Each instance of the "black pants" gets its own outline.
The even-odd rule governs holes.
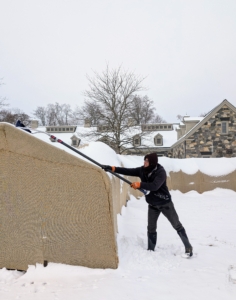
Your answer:
[[[161,213],[165,214],[164,215],[169,221],[175,230],[178,232],[183,229],[183,227],[179,220],[179,218],[175,209],[173,202],[172,201],[167,204],[160,206],[153,206],[149,205],[148,212],[148,228],[147,228],[149,233],[155,233],[157,228],[157,221],[160,214]]]

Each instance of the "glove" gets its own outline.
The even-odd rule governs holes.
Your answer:
[[[131,187],[135,189],[140,189],[141,183],[142,182],[133,182],[132,184],[131,182]]]
[[[108,171],[116,172],[115,171],[115,167],[113,166],[106,165],[102,165],[102,167],[101,167],[103,170],[107,172]]]

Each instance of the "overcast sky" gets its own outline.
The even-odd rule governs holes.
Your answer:
[[[196,116],[209,111],[225,99],[236,105],[236,0],[0,0],[0,78],[3,78],[4,85],[0,87],[0,97],[6,97],[11,107],[16,107],[31,115],[35,107],[57,102],[71,104],[72,108],[82,105],[84,100],[83,92],[88,86],[87,74],[92,76],[94,71],[100,72],[105,69],[107,63],[115,68],[121,65],[125,69],[147,77],[143,83],[148,89],[143,92],[153,100],[158,113],[168,122],[177,122],[176,114]]]

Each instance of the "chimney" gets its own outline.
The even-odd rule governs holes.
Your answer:
[[[135,119],[130,117],[129,119],[128,117],[128,126],[135,126],[136,124],[136,120]]]
[[[34,129],[38,128],[39,122],[38,120],[31,120],[30,122],[30,126],[33,130]]]

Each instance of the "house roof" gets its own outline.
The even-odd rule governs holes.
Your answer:
[[[236,107],[232,105],[229,101],[225,99],[218,105],[214,108],[198,123],[188,132],[183,136],[176,142],[170,147],[173,148],[178,145],[180,144],[193,134],[205,123],[213,116],[225,105],[227,106],[236,113]]]
[[[176,129],[180,126],[177,124],[173,124],[173,130],[169,130],[167,131],[163,130],[155,131],[148,131],[144,132],[141,130],[141,126],[134,126],[130,127],[130,129],[126,131],[126,137],[131,138],[137,135],[141,135],[141,146],[135,147],[138,148],[154,147],[157,148],[170,148],[172,144],[177,141],[177,134]],[[72,133],[61,132],[55,133],[50,133],[60,139],[69,144],[71,143],[71,137],[74,135],[78,136],[81,140],[80,145],[86,144],[90,142],[97,141],[100,137],[91,135],[92,131],[94,131],[94,127],[87,127],[77,126],[76,131]],[[155,146],[154,141],[154,137],[161,134],[163,141],[162,146]],[[37,137],[50,143],[50,141],[46,135],[42,133],[36,135]],[[132,148],[134,144],[130,143],[124,144],[125,148]],[[39,127],[38,130],[46,132],[46,127]],[[109,137],[110,133],[105,134]],[[121,138],[125,138],[123,135]]]
[[[171,145],[177,141],[177,135],[176,128],[180,127],[177,125],[173,125],[173,130],[165,131],[156,131],[146,132],[146,134],[141,137],[141,146],[140,146],[136,148],[148,147],[167,148],[171,147]],[[158,135],[161,135],[162,137],[163,142],[162,146],[155,146],[154,141],[154,137]]]
[[[186,116],[188,117],[185,116],[184,118],[184,122],[192,121],[190,122],[194,121],[198,121],[198,122],[203,120],[205,118],[203,117],[190,117]]]
[[[95,128],[89,127],[89,128],[77,126],[76,131],[74,132],[57,132],[59,133],[51,132],[47,132],[47,133],[54,135],[58,138],[62,140],[66,143],[70,144],[71,142],[71,137],[75,135],[79,137],[81,140],[80,145],[81,145],[97,140],[97,137],[96,139],[92,139],[90,136],[88,137],[87,138],[86,134],[89,135],[89,134]],[[50,143],[49,137],[44,134],[39,132],[35,136],[40,139]],[[43,132],[46,132],[46,131],[46,127],[42,126],[41,126],[36,129],[37,130],[39,130]],[[82,132],[84,136],[81,138],[80,134],[82,134]]]
[[[135,148],[145,148],[149,147],[156,148],[173,148],[184,141],[193,134],[206,122],[214,115],[225,105],[227,106],[236,113],[236,107],[231,104],[230,102],[225,99],[218,105],[214,108],[204,117],[191,117],[185,116],[185,121],[199,121],[193,128],[178,140],[177,139],[177,134],[176,129],[179,129],[180,126],[185,124],[181,122],[178,124],[173,124],[173,130],[164,131],[160,130],[147,132],[146,131],[144,136],[141,130],[141,126],[134,126],[127,130],[126,135],[131,138],[137,135],[141,135],[141,145]],[[94,131],[95,127],[89,127],[77,126],[75,133],[51,133],[54,134],[68,144],[71,143],[71,137],[76,134],[81,140],[80,145],[87,144],[94,141],[98,141],[98,136],[91,136],[92,131]],[[154,141],[154,137],[159,134],[162,135],[163,141],[162,146],[155,146]],[[45,134],[39,134],[35,136],[40,138],[49,142]],[[126,149],[127,148],[132,148],[134,144],[130,143],[124,145]],[[46,127],[40,127],[39,130],[46,131]],[[108,131],[107,135],[109,138],[110,133]]]

